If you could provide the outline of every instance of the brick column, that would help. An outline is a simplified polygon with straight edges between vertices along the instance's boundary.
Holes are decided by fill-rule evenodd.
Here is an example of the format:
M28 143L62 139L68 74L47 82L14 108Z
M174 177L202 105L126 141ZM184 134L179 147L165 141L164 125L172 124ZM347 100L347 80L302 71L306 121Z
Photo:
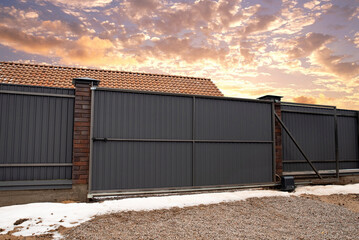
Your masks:
M275 149L276 171L276 175L281 176L282 176L283 170L282 148L282 136L281 125L277 122L279 121L275 121ZM281 118L281 105L280 103L282 96L269 95L265 95L257 99L265 100L269 100L274 102L274 106L276 114ZM279 180L281 179L276 179Z
M89 169L90 141L91 108L91 86L97 86L100 81L88 78L76 78L72 80L75 87L75 99L74 120L73 143L73 163L72 174L73 184L88 184Z

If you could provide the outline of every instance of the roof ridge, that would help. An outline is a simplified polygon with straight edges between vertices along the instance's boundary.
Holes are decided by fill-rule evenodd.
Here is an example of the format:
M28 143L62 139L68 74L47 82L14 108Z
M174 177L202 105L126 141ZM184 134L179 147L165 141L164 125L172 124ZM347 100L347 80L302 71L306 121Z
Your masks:
M19 62L12 62L0 61L0 64L6 64L23 65L41 67L53 68L53 67L69 69L86 70L102 72L114 72L128 74L137 74L151 76L159 76L166 77L183 78L192 79L203 80L207 80L211 81L211 79L209 78L205 78L186 76L179 75L159 74L152 73L136 72L124 71L114 70L98 69L94 68L78 67L73 67L56 65L44 64L23 63Z

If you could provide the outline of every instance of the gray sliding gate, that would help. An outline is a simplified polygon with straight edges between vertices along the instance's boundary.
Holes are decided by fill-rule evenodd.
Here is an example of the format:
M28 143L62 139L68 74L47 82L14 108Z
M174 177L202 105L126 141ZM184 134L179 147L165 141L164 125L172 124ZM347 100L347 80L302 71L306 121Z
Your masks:
M329 106L307 105L301 104L281 103L281 108L283 121L314 166L323 173L332 174L341 173L348 173L359 172L359 139L358 124L359 120L357 111L342 110ZM282 130L283 158L283 166L285 174L296 175L304 175L308 173L312 173L312 170L286 133Z
M98 88L92 94L94 107L93 116L92 158L90 162L90 193L95 193L143 189L172 188L267 183L273 182L274 160L273 103L268 101L227 98L126 91Z
M28 86L5 84L0 84L0 190L28 189L55 188L66 188L71 187L72 169L72 143L73 121L74 97L74 90L66 89Z

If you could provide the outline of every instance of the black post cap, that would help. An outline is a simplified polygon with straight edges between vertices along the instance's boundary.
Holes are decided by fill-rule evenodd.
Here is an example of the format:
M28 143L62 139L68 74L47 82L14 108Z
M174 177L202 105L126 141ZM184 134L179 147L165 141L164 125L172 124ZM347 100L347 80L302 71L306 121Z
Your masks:
M282 97L284 96L270 95L266 95L261 97L260 97L257 99L264 100L268 100L276 102L280 102Z
M101 80L97 80L90 78L86 77L82 77L80 78L73 78L73 81L72 82L74 85L79 84L89 84L93 86L98 86L98 85L100 81Z

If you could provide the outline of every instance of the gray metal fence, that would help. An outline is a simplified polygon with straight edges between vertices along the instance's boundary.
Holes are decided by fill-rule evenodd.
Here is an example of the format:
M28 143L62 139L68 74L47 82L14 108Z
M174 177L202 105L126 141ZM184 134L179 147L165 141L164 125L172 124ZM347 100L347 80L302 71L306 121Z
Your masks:
M118 91L111 89L105 89L97 88L92 94L94 102L92 157L90 164L90 192L122 191L132 189L147 189L241 184L268 183L273 181L274 131L273 102L227 98L136 92Z
M8 84L0 84L0 190L12 189L51 188L60 188L71 187L72 170L72 145L73 123L74 95L74 90L67 89L14 85Z
M358 172L359 168L359 150L358 115L358 111L341 110L334 107L284 103L282 103L281 108L283 121L291 132L294 137L314 166L323 173L331 173L335 174L337 169L343 173L356 171ZM283 130L282 136L283 152L283 170L288 174L298 174L310 172L312 170L292 141Z

